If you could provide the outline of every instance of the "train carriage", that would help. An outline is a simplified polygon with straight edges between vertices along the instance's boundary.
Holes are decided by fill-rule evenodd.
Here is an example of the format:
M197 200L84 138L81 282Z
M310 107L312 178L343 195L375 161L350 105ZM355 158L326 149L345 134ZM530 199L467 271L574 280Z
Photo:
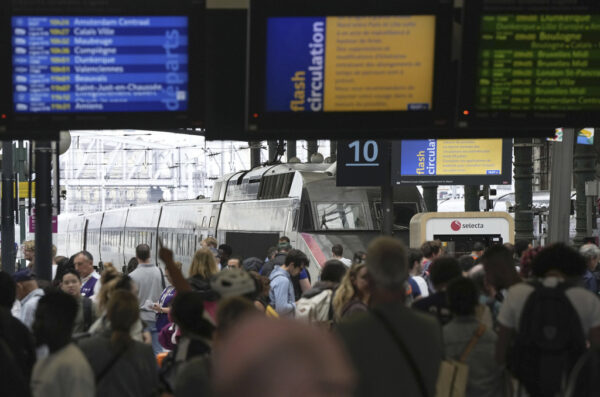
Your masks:
M312 280L316 280L325 261L331 257L331 246L341 244L347 257L358 251L365 251L369 241L380 233L382 220L380 188L350 187L336 187L335 164L278 164L230 174L215 181L212 198L159 203L108 211L79 218L92 225L87 234L81 229L81 240L87 239L85 247L94 249L97 218L103 219L100 230L100 261L111 261L116 267L124 266L131 257L135 256L135 247L143 242L151 246L153 260L157 259L158 237L174 251L175 258L183 263L186 275L194 252L200 247L201 240L212 235L220 242L232 245L235 255L264 258L269 247L276 246L279 236L289 236L292 246L306 253L310 261L309 270ZM413 214L425 211L423 198L415 186L394 187L394 234L408 243L408 227ZM59 252L74 252L69 245L65 251L59 246Z

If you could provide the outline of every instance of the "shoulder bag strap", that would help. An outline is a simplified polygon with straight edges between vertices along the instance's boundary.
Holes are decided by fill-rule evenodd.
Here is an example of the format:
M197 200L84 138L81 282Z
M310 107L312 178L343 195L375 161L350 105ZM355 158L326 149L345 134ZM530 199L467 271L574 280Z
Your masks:
M163 271L160 266L161 265L157 265L159 269L161 277L161 284L163 291L166 287L165 280L165 277Z
M474 334L466 347L460 357L459 361L463 363L465 362L467 358L471 351L478 342L478 341L484 333L486 329L486 327L484 324L480 324L476 330L475 330Z
M429 397L428 392L423 378L421 373L418 368L414 359L404 343L398 334L397 334L387 318L378 310L372 310L371 312L383 325L386 330L394 340L400 350L408 363L410 369L413 374L414 378L417 383L422 396L425 397Z
M104 377L116 363L129 347L127 344L124 348L123 348L112 357L110 361L100 372L96 377L96 384L97 386Z

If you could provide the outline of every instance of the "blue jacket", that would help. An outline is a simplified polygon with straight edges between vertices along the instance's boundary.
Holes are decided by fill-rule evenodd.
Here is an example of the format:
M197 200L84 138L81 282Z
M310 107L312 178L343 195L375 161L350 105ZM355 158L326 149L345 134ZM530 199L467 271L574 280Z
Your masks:
M271 304L275 310L279 315L285 315L294 316L295 312L295 297L294 290L290 274L279 266L275 266L275 267L269 276L270 282L270 291L269 295L271 302Z

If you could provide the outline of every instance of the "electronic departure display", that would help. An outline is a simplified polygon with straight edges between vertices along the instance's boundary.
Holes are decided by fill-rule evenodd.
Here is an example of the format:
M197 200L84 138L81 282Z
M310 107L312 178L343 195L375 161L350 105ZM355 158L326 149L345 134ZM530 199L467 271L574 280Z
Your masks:
M385 16L293 17L274 17L267 20L266 111L315 112L352 111L409 111L428 110L432 108L435 31L435 16L429 15L414 16Z
M511 162L512 158L512 144L510 139L428 139L424 140L405 140L394 142L392 148L392 184L428 184L441 185L464 184L510 184L512 172Z
M302 1L250 0L250 15L248 99L246 125L250 138L283 137L301 139L320 137L347 139L400 138L420 137L423 132L437 130L449 132L454 119L453 114L456 79L445 78L452 72L450 47L452 28L452 3L444 0L428 0L398 3L394 0L367 2L356 0Z
M499 15L482 15L481 20L481 27L478 66L478 81L475 107L481 111L589 111L600 110L600 15L534 14L503 14Z
M184 16L12 16L12 34L13 104L15 113L152 112L185 112L188 107L188 19Z
M483 131L490 137L501 136L509 130L512 137L551 136L555 128L562 126L594 125L600 118L600 3L594 0L545 1L529 0L498 1L494 0L472 0L465 3L464 7L457 126L460 135L460 130Z

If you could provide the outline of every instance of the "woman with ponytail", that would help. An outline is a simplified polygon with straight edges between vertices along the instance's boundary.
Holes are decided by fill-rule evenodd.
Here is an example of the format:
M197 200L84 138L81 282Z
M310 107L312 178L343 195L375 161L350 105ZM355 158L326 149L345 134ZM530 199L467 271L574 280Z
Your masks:
M130 332L131 328L139 319L139 304L137 298L132 292L121 289L117 289L111 293L107 304L106 315L110 326L109 330L80 342L80 346L93 368L96 379L97 396L150 396L155 395L158 389L157 367L152 347L132 339Z

